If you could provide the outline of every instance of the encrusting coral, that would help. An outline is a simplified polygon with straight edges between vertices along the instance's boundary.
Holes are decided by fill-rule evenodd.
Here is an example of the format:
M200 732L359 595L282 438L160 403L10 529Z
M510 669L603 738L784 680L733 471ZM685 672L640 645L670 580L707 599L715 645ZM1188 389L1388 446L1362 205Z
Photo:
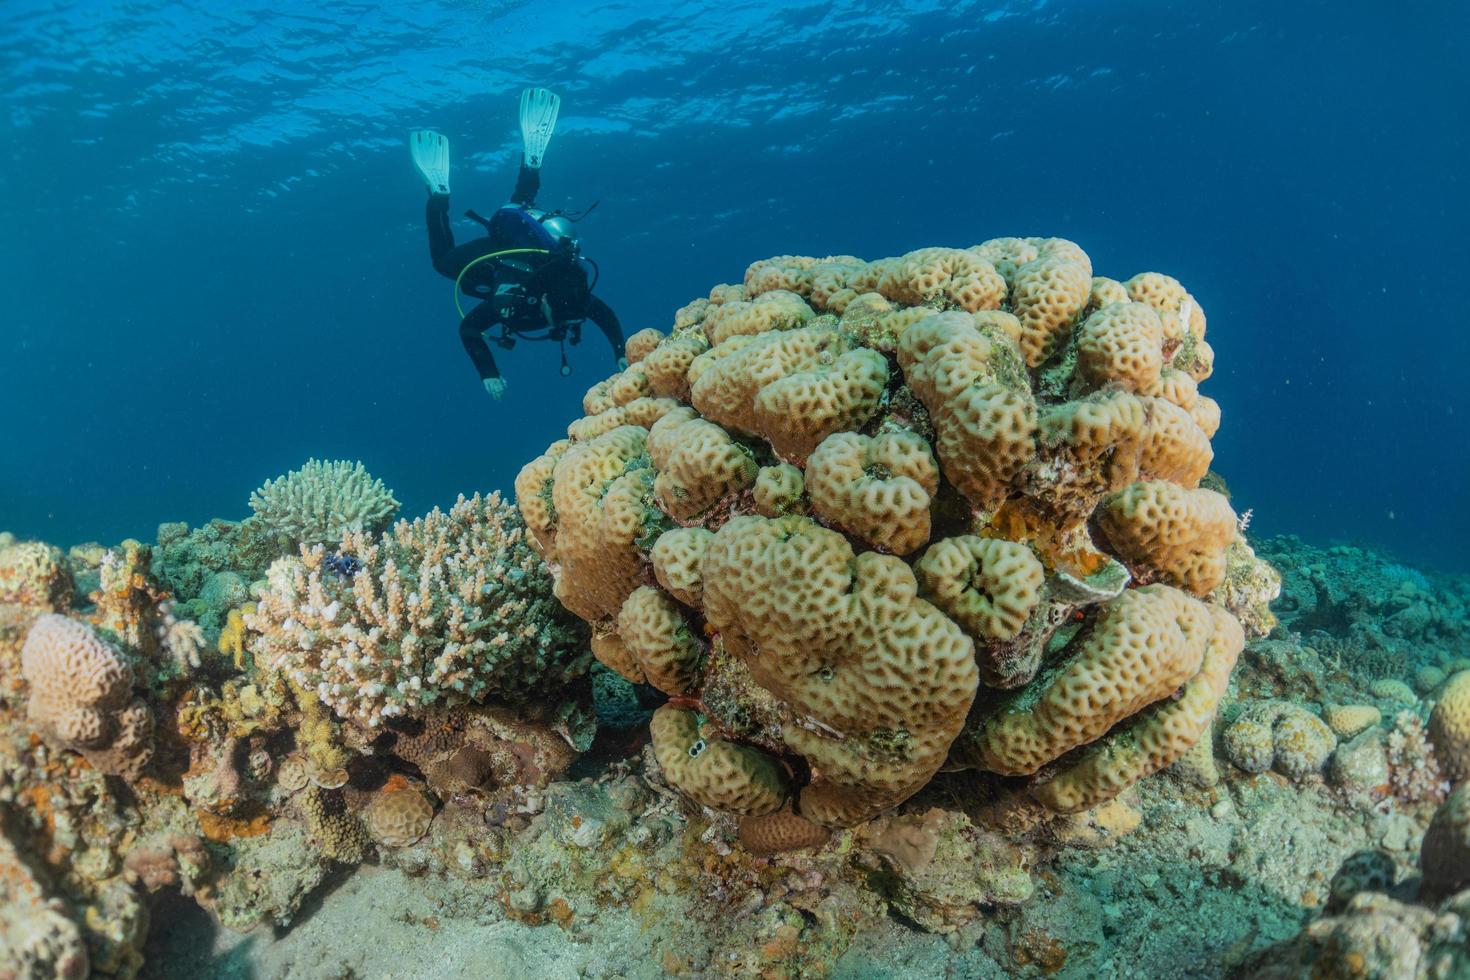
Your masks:
M282 534L298 545L337 545L350 531L374 535L386 528L398 511L399 503L381 481L371 477L360 463L310 459L300 468L268 482L251 494L249 503L257 521L271 532Z
M850 826L904 801L946 764L1026 776L1025 787L1051 809L1071 811L1096 805L1178 758L1206 733L1248 629L1264 632L1280 579L1239 540L1235 516L1224 496L1204 487L1219 408L1197 390L1214 363L1200 306L1175 279L1150 272L1123 282L1094 278L1088 256L1064 239L996 239L968 249L928 248L890 259L779 257L751 264L742 286L721 286L679 311L670 335L641 334L633 365L588 391L582 418L516 478L517 501L566 607L593 626L593 653L628 680L650 682L675 700L653 718L654 749L670 783L700 804L756 817L785 813L823 827Z
M60 549L41 542L29 541L12 541L0 546L0 603L13 603L56 610L64 609L70 602L74 593L73 580Z
M49 896L4 833L0 833L0 908L5 911L0 917L0 976L23 978L52 977L61 980L78 980L89 975L89 957L79 929L64 913L62 904Z
M275 563L268 572L268 587L243 621L254 634L249 647L257 663L282 671L345 719L373 729L388 718L490 697L514 700L534 691L548 691L584 673L588 659L580 650L581 629L552 602L546 571L528 544L512 509L493 495L460 500L446 513L438 510L412 521L402 521L379 538L363 530L347 530L335 556L318 545Z

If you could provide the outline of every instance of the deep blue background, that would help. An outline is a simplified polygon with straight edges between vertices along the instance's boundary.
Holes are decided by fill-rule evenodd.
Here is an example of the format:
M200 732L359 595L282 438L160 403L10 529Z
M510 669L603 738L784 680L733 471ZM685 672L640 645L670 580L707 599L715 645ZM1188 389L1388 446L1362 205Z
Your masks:
M0 527L60 542L150 535L158 521L244 515L250 489L313 455L363 460L416 513L477 489L501 488L579 412L580 393L611 366L595 331L574 354L575 376L557 378L554 346L524 344L500 358L511 392L500 405L486 398L458 344L450 284L429 269L421 224L423 197L402 141L409 128L436 125L454 141L454 207L495 208L514 182L514 101L522 84L547 84L563 94L563 121L544 168L543 205L602 204L582 229L625 330L670 325L673 310L718 282L738 282L750 260L777 253L888 255L931 244L965 246L996 235L1061 235L1084 245L1098 273L1123 278L1150 268L1180 277L1206 308L1218 371L1203 387L1225 410L1215 461L1257 530L1377 542L1412 562L1464 569L1470 535L1466 192L1470 16L1462 3L1340 3L682 4L415 5L412 21L364 4L334 2L276 6L93 3L71 7L11 0L0 11L4 161L0 187Z

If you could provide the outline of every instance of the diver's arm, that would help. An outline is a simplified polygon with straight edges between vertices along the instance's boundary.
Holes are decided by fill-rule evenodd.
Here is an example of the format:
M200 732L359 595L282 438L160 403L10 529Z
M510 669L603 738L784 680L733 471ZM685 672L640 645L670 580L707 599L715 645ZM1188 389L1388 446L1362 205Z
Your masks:
M465 350L475 367L482 382L492 379L498 379L500 374L489 346L484 337L484 332L495 323L493 304L482 303L471 310L463 319L459 329L460 339Z
M592 296L588 301L586 316L601 330L612 348L615 361L625 357L624 346L624 339L620 324L615 314L609 306L598 297Z

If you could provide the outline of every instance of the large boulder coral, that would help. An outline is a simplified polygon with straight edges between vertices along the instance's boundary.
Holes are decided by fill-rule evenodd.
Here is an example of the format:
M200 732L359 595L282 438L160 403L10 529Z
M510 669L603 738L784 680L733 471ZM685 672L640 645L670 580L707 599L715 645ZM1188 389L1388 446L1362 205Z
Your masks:
M827 828L857 824L918 792L942 766L978 768L1009 777L1054 811L1086 809L1180 757L1207 731L1249 627L1258 631L1280 580L1243 545L1228 500L1203 487L1220 409L1197 389L1213 368L1202 309L1177 280L1153 272L1122 281L1095 277L1082 249L1062 239L997 239L969 249L931 248L880 261L782 256L752 264L742 286L722 285L679 311L669 337L644 330L634 364L588 391L582 418L517 476L517 501L566 607L592 625L595 656L630 681L651 683L674 700L654 717L654 750L669 782L698 803L757 819L790 813Z
M271 565L267 588L253 612L244 615L256 664L281 671L346 720L372 730L391 717L421 714L427 709L490 699L514 702L532 694L553 692L585 672L589 659L583 652L585 630L557 606L547 570L530 546L514 509L494 495L460 500L446 513L438 510L412 521L402 521L379 538L363 530L347 530L336 555L317 545Z

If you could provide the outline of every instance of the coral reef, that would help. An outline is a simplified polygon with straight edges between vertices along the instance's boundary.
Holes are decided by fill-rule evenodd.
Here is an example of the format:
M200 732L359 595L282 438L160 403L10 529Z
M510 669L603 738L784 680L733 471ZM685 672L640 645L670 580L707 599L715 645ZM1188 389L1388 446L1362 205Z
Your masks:
M895 259L776 257L678 311L671 333L641 330L628 341L630 367L587 391L583 416L517 479L518 509L484 496L385 528L392 498L354 469L339 491L277 482L246 521L160 526L157 541L59 547L0 539L0 976L138 976L154 956L195 955L151 970L205 974L221 955L266 976L408 974L757 977L1454 976L1470 968L1470 813L1464 583L1407 570L1360 548L1319 549L1290 538L1248 541L1209 465L1220 408L1198 392L1213 363L1200 305L1169 276L1095 277L1077 246L1055 239L998 239L970 249L923 249Z
M1289 536L1262 541L1261 555L1285 570L1285 597L1276 609L1284 624L1319 650L1336 657L1357 674L1409 681L1420 666L1443 666L1470 651L1470 577L1444 575L1432 576L1399 564L1385 556L1353 546L1313 547ZM1274 561L1277 555L1291 554L1291 564Z
M652 746L634 729L605 728L589 756L581 697L494 704L425 705L362 727L248 651L261 640L241 606L228 615L235 653L190 666L167 649L168 600L139 543L98 551L93 606L62 609L62 619L125 659L157 723L154 763L125 790L78 755L38 739L25 710L34 693L20 670L25 640L50 606L0 606L0 657L15 683L0 690L0 802L13 806L4 837L23 869L21 907L44 910L13 921L39 939L23 956L83 957L100 976L134 976L147 946L166 956L189 920L149 912L159 902L195 901L231 931L251 931L252 956L366 965L340 939L342 919L404 945L392 954L429 972L485 944L488 930L518 929L530 972L570 955L589 976L608 975L607 956L649 964L649 971L734 976L883 975L902 960L917 974L1122 976L1143 961L1159 976L1247 975L1267 949L1283 964L1352 962L1363 936L1396 935L1439 958L1447 949L1417 927L1418 840L1444 790L1427 724L1444 678L1422 699L1406 684L1352 674L1286 631L1250 643L1233 673L1218 608L1161 583L1127 590L1067 628L1029 686L1038 697L1106 662L1108 622L1154 622L1127 612L1135 604L1172 611L1171 657L1200 658L1192 678L1092 743L1064 754L1050 782L941 770L908 801L849 830L821 827L793 810L792 789L819 785L791 753L760 777L774 743L727 736L778 731L779 707L745 662L705 635L683 599L710 593L704 559L723 528L692 527L659 536L649 589L629 613L638 654L695 652L703 705L686 695L661 710ZM1024 543L975 535L914 568L915 589L965 632L1004 635L1041 610L1053 575ZM1223 700L1219 744L1241 719L1267 719L1273 765L1283 727L1288 754L1323 741L1324 727L1341 740L1325 765L1289 781L1215 761L1210 709ZM679 796L729 759L760 760L738 778L705 780L722 794L767 792L758 817L686 806ZM647 690L594 664L601 719L637 725L650 706ZM1438 890L1454 889L1458 825L1447 803L1424 851ZM1132 786L1110 801L1067 817L1065 788L1107 776ZM1197 742L1156 780L1133 781L1181 726ZM976 741L981 724L950 746L1008 745L1015 716L989 705L996 742ZM363 568L341 554L324 558L319 574L349 582ZM688 661L678 656L646 662L673 687ZM332 883L325 906L303 923L300 913ZM970 566L1004 570L1006 592ZM383 921L384 902L413 916ZM593 640L624 647L620 630Z
M376 850L412 846L444 805L481 828L485 812L520 813L592 742L585 629L554 602L550 577L527 544L516 511L493 497L469 500L394 529L380 539L346 530L343 551L325 557L319 545L277 562L284 569L306 568L299 597L250 580L285 541L221 521L194 532L164 524L158 549L130 540L114 548L74 549L74 558L44 544L21 549L28 558L0 610L0 811L21 814L1 827L0 880L7 902L26 912L6 937L4 968L24 975L136 976L153 908L164 892L194 900L232 930L289 924L334 868L369 860ZM393 711L353 712L345 692L306 676L317 645L290 646L300 622L348 630L371 653L391 648L408 693ZM187 604L217 615L217 641L181 612L155 565L155 556L174 581L199 591ZM95 584L84 604L70 585L74 570ZM368 646L365 637L383 627L382 646ZM491 694L512 709L481 704Z
M1062 239L996 239L968 249L931 248L876 262L784 256L752 263L741 286L720 286L679 312L669 336L641 335L638 360L586 392L583 417L516 478L517 500L566 607L593 626L593 653L628 681L649 683L676 701L653 719L654 747L673 784L697 803L755 818L785 807L819 827L852 827L910 798L946 763L1028 778L1029 793L1056 811L1085 810L1177 759L1206 732L1245 637L1238 617L1263 632L1280 579L1239 540L1236 516L1224 496L1203 486L1220 410L1197 391L1213 361L1199 304L1174 279L1150 272L1122 283L1095 278L1083 250Z

